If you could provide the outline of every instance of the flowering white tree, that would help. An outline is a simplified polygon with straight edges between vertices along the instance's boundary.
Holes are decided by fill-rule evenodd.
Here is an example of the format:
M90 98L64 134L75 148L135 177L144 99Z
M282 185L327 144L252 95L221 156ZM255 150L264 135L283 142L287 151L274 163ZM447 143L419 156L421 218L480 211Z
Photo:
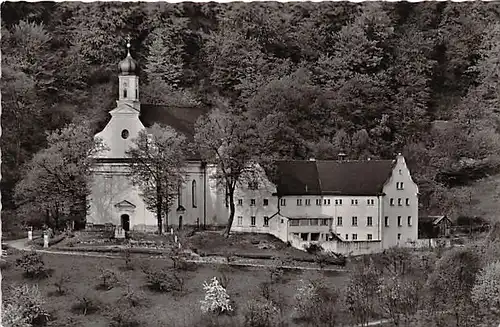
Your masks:
M219 314L225 312L229 312L233 310L233 309L230 303L231 301L226 289L222 286L216 277L212 277L211 282L204 282L203 287L205 291L205 296L204 300L201 300L201 310L205 313L214 313Z

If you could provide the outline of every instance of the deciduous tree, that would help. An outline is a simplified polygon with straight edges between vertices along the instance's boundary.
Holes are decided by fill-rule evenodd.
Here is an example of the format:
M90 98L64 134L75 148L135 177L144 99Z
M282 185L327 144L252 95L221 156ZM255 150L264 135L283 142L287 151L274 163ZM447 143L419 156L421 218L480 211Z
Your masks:
M239 115L234 113L229 110L227 102L219 101L218 108L216 108L207 115L202 117L197 121L196 126L195 142L200 151L202 156L206 162L215 166L216 171L212 177L216 180L218 187L225 191L226 203L229 208L229 213L228 222L223 235L229 236L235 213L235 206L234 195L236 187L244 184L248 177L256 172L259 155L259 150L262 146L259 141L259 137L255 122L246 115Z
M428 315L437 317L447 315L459 326L466 325L473 316L473 310L471 298L471 291L474 285L476 276L480 268L480 261L476 253L468 248L456 248L447 251L436 263L436 268L427 280L426 289L428 296L428 301L427 305Z
M171 127L163 127L157 124L155 124L148 129L140 131L138 137L133 141L134 145L127 151L127 155L132 159L130 166L131 174L134 184L138 185L142 193L141 194L149 209L156 211L158 229L158 233L162 234L163 221L162 216L169 209L177 195L178 188L183 178L183 169L185 161L186 140L184 136L179 134Z
M479 307L485 311L487 316L498 316L500 313L500 260L489 264L478 273L476 281L472 290L472 298L474 302L478 304Z
M347 308L355 322L363 326L367 324L369 320L373 317L376 311L375 301L377 297L380 284L380 275L375 266L371 262L368 264L358 264L350 274L349 279L345 293L345 299Z
M48 218L52 217L55 221L55 228L59 227L59 223L62 218L67 217L70 213L84 215L86 204L86 197L89 193L89 178L92 161L91 156L104 148L100 140L95 139L91 129L84 124L77 125L70 124L64 128L56 131L47 137L49 147L38 152L25 168L25 176L16 186L16 201L27 216L38 215L47 213Z

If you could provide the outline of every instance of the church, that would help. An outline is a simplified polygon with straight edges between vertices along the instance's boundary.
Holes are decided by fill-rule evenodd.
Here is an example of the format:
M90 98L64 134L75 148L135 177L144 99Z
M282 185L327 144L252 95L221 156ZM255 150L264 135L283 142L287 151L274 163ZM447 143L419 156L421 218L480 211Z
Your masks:
M381 251L392 246L413 246L418 238L418 188L403 157L400 153L394 160L346 160L343 156L336 160L292 160L276 162L277 176L272 184L262 169L258 183L241 184L234 193L236 211L231 231L271 234L295 247L302 249L312 243L319 243L326 249L338 253L353 253L360 254ZM132 183L129 173L130 158L126 154L139 132L157 123L170 126L183 135L191 142L194 138L194 126L197 119L206 112L200 108L181 108L145 105L140 104L139 79L137 72L137 64L128 51L127 57L119 63L119 92L116 108L110 111L110 118L103 130L94 136L104 142L106 149L93 158L92 181L86 225L101 225L120 226L126 231L133 230L154 232L158 227L155 213L149 210L141 197L140 190ZM213 177L216 167L204 162L198 154L192 152L187 159L183 184L179 187L175 202L168 211L168 217L163 218L163 229L187 226L226 226L229 214L229 207L225 190L221 191Z
M116 107L109 112L110 118L103 130L94 136L103 140L106 149L93 158L91 193L88 199L89 207L86 219L87 225L109 225L120 226L125 230L157 231L156 212L148 210L140 194L140 190L132 183L128 173L128 165L130 161L126 152L140 132L156 123L170 126L189 140L194 140L194 123L206 110L195 107L180 108L140 104L140 89L137 63L130 54L130 44L127 44L128 52L126 58L119 63L119 93ZM197 154L189 154L185 171L184 183L178 190L177 200L169 210L168 218L163 218L164 229L186 225L204 226L209 225L224 225L227 221L227 208L225 204L225 194L218 192L215 181L210 178L214 168L205 164Z

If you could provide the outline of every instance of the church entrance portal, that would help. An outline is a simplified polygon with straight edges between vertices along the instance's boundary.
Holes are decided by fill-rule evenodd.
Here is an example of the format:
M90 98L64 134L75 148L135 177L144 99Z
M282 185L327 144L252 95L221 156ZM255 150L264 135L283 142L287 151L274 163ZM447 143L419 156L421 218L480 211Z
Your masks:
M128 214L124 214L122 215L121 216L121 225L123 229L124 230L128 232L130 228L130 218Z

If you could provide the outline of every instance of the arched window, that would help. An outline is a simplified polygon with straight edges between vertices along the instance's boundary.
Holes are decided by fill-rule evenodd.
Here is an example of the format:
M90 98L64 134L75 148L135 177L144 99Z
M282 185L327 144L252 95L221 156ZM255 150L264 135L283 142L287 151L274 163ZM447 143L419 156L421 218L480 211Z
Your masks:
M127 87L128 87L127 83L123 83L123 97L126 98L127 98Z
M196 208L197 206L197 195L196 182L194 179L192 182L192 204L193 208Z
M183 184L179 183L178 188L178 205L179 207L182 206L182 185Z

